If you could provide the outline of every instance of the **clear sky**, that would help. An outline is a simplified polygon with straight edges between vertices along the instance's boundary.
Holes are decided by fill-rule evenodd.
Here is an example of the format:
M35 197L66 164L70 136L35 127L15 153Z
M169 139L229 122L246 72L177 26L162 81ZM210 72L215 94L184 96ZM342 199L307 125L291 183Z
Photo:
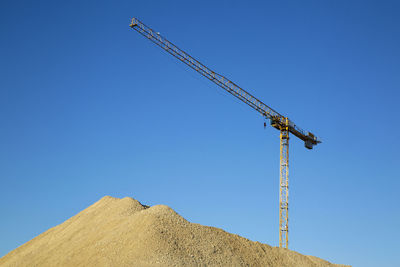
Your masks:
M400 16L400 1L330 1L20 1L3 0L0 4L0 215L0 256L62 222L106 195L117 197L131 196L148 205L167 204L190 221L221 228L256 241L278 246L279 154L279 132L270 126L263 130L264 120L260 115L129 28L130 18L135 16L212 69L223 74L302 127L321 137L324 142L311 151L305 149L302 142L294 137L290 141L290 173L289 248L304 254L314 255L333 262L361 266L399 266L400 237L399 158Z

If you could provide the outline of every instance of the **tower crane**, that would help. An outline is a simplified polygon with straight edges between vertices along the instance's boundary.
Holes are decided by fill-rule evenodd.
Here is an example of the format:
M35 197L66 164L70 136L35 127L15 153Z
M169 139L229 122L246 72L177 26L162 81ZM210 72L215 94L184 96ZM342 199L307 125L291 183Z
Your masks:
M271 126L280 131L280 183L279 218L279 247L288 247L288 219L289 187L289 134L292 134L303 141L306 148L311 149L316 145L322 141L319 138L310 132L303 130L299 127L287 117L282 115L224 76L210 69L166 39L160 33L153 30L136 18L132 18L130 27L160 47L173 56L211 81L220 87L257 111L264 117L270 121Z

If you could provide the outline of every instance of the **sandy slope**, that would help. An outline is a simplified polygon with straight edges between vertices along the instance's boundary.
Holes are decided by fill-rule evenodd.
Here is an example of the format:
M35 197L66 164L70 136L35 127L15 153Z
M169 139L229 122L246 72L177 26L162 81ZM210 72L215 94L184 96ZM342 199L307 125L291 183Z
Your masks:
M237 235L231 234L217 228L204 226L188 222L169 207L162 205L158 205L151 207L141 205L138 201L131 198L119 199L107 196L58 226L52 228L16 249L0 259L0 266L281 266L337 266L321 259L310 256L305 256L290 250L277 248L264 244L251 241Z

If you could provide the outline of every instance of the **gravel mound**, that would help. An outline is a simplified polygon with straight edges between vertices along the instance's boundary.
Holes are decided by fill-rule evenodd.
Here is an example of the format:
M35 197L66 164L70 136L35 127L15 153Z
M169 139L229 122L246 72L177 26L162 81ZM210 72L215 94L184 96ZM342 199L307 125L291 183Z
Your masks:
M205 226L189 222L167 206L159 205L148 207L131 198L120 199L106 196L99 201L63 223L50 229L6 255L0 259L0 266L150 266L306 266L339 266L312 256L306 256L290 250L271 246L246 239L237 235L231 234L217 228Z

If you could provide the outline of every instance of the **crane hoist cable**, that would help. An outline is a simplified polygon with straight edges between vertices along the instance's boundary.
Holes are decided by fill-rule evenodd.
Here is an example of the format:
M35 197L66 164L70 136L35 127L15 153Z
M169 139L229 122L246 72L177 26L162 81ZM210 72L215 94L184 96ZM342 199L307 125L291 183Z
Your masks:
M169 41L158 32L156 32L136 18L132 18L130 27L191 68L216 84L220 87L257 111L263 116L270 121L271 126L272 126L280 131L280 184L279 223L279 246L288 248L288 221L289 165L289 133L290 133L302 140L307 149L311 149L321 141L318 137L310 132L304 130L299 127L288 118L282 115L224 76L210 69Z

